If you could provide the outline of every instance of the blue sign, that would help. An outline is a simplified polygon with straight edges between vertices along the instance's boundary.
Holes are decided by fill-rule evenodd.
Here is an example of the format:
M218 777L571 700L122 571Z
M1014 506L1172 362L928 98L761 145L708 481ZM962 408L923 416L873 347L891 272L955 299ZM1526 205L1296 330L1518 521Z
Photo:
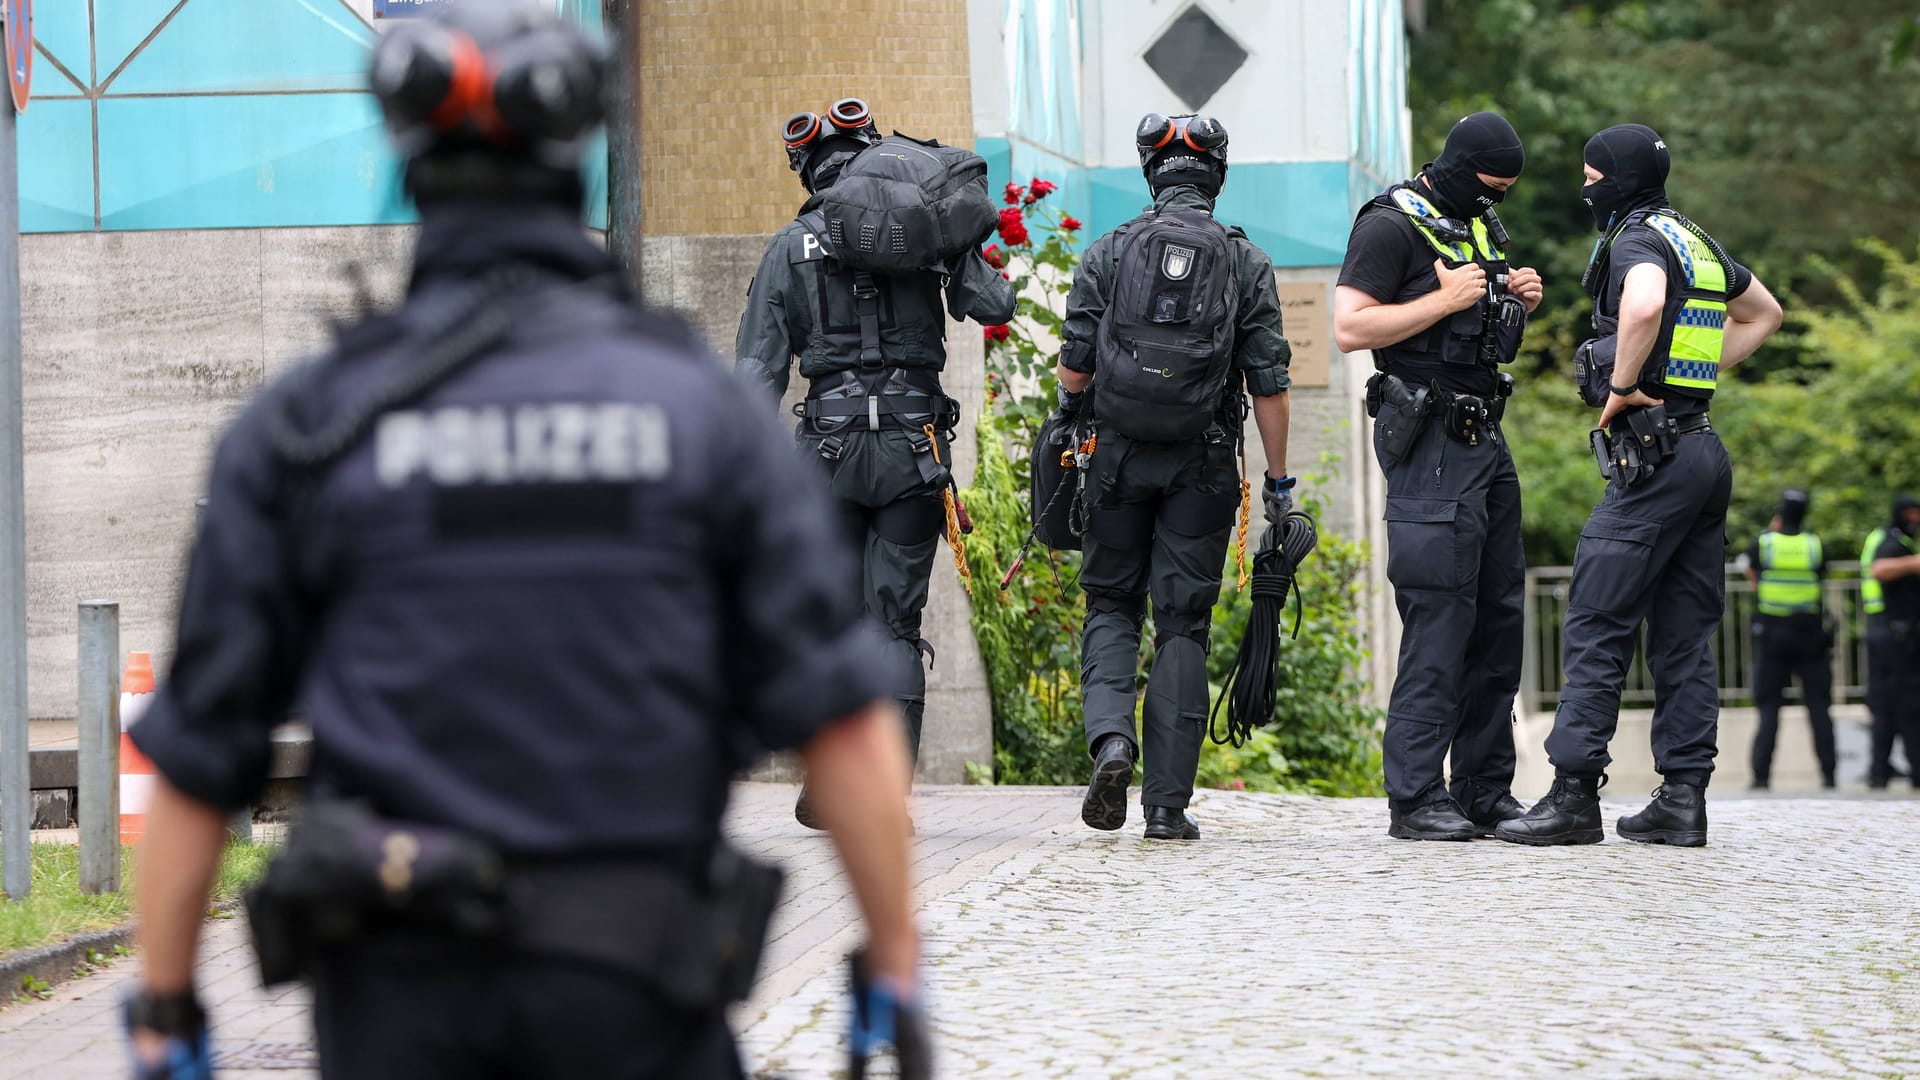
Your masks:
M453 2L453 0L374 0L373 18L404 18L417 17L434 7Z
M5 14L4 33L8 79L15 111L25 112L29 100L33 65L33 31L32 0L13 0Z

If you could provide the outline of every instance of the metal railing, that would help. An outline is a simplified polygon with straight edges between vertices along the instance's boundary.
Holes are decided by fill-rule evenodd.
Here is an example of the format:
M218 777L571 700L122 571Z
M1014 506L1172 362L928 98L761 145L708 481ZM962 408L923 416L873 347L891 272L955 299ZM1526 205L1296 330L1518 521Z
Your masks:
M1526 641L1521 692L1524 707L1530 712L1550 711L1556 706L1564 679L1561 663L1564 626L1571 567L1530 568L1526 577L1525 620ZM1836 631L1833 652L1833 691L1835 703L1864 701L1866 649L1858 563L1828 563L1823 587L1825 612ZM1752 704L1754 586L1731 563L1727 568L1725 616L1712 643L1719 676L1719 700L1725 706ZM1654 704L1652 681L1644 662L1644 628L1622 692L1622 707L1645 708ZM1798 685L1789 688L1786 701L1800 701Z

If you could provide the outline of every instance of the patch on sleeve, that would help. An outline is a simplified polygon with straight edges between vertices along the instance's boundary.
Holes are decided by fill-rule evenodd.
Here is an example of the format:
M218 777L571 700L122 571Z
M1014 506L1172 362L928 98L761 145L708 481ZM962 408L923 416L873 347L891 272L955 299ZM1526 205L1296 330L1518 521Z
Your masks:
M794 234L790 256L790 263L795 264L820 260L825 257L825 249L819 238L813 233L804 229L798 229Z

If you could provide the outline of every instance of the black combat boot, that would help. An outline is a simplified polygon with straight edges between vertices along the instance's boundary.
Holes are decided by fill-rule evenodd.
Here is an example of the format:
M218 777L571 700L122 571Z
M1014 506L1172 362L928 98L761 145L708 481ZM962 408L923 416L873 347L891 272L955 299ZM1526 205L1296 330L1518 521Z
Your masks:
M1601 842L1604 834L1598 792L1606 778L1602 776L1559 775L1547 795L1522 816L1499 823L1494 832L1495 839L1533 846L1596 844Z
M1473 823L1480 838L1492 838L1495 834L1495 830L1501 822L1520 818L1526 814L1527 808L1509 793L1501 796L1491 807L1479 812L1469 812L1467 817Z
M1618 836L1631 841L1694 847L1705 846L1708 826L1703 787L1666 781L1653 791L1653 800L1639 813L1621 817L1617 824Z
M1134 769L1133 747L1123 735L1113 734L1104 737L1096 748L1091 781L1083 802L1082 821L1093 828L1105 831L1117 830L1125 823L1127 808L1127 791Z
M1146 823L1145 838L1149 840L1196 840L1200 838L1200 832L1196 824L1179 808L1155 806L1144 806L1143 810Z
M794 806L794 815L797 821L805 827L814 830L825 830L825 825L818 820L811 806L808 787L804 784Z
M1475 824L1462 813L1456 803L1449 797L1443 795L1427 803L1405 810L1390 806L1389 836L1396 839L1411 840L1471 841L1479 834Z

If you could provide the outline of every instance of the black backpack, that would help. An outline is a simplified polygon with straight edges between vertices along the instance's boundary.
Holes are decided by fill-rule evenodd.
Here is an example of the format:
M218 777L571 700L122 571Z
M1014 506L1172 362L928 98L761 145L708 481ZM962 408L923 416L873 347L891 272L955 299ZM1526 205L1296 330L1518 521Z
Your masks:
M825 219L826 237L836 258L851 268L875 273L892 274L935 268L952 257L980 245L999 223L998 211L987 191L987 163L972 151L895 133L861 152L844 167L835 183L812 199L808 208L819 210Z
M1124 436L1145 441L1176 442L1200 438L1219 414L1233 366L1239 298L1233 271L1232 232L1204 212L1174 210L1155 213L1122 233L1113 290L1097 336L1095 405L1097 416Z

